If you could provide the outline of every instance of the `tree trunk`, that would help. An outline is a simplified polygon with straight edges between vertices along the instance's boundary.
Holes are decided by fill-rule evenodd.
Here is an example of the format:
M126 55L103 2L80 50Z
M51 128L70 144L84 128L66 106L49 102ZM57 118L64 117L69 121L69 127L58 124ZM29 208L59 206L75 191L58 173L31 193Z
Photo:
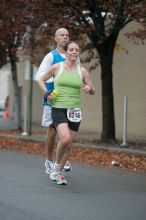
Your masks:
M15 57L14 59L12 55L10 55L11 73L12 71L12 80L14 92L14 103L16 114L16 128L20 130L22 130L21 121L21 105L20 90L18 85L17 70L16 62Z
M98 53L100 57L101 70L101 74L102 94L102 127L101 140L105 142L108 142L115 141L115 125L114 106L113 88L113 84L112 79L113 79L112 70L113 54L114 46L112 48L111 42L111 40L109 43L107 42L103 44L98 47Z

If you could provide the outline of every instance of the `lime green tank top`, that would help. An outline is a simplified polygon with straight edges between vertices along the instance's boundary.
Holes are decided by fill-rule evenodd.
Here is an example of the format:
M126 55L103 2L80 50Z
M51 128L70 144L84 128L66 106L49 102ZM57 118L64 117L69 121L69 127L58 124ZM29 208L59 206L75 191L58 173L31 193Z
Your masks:
M59 71L57 75L54 79L54 86L58 91L58 96L54 99L53 106L55 108L79 108L81 107L80 98L81 87L83 82L82 79L82 75L79 64L77 70L70 72L64 69L64 63L62 62L61 61Z

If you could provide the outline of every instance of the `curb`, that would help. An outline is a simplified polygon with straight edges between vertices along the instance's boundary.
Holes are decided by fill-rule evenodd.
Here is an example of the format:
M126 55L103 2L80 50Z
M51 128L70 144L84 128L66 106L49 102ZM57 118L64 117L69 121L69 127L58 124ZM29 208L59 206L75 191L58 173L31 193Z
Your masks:
M132 155L146 157L146 151L141 150L137 149L133 149L126 147L128 148L124 147L120 147L120 145L118 149L118 147L113 147L99 146L95 144L89 143L87 143L89 144L76 142L72 144L74 145L72 146L76 147L96 149L98 150L107 151L115 153L123 153L128 155ZM4 134L0 134L0 138L13 138L21 140L28 141L40 142L40 143L44 142L44 138L43 137L35 136L28 136L18 135Z

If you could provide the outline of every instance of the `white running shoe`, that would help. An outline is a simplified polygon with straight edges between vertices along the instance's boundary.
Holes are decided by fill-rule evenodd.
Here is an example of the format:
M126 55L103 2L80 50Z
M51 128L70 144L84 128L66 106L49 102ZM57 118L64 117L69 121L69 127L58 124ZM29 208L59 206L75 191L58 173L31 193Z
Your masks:
M57 181L57 177L58 173L56 171L52 171L50 174L50 179L54 181Z
M64 171L68 172L69 171L72 169L70 162L67 160L64 166Z
M67 185L67 181L64 176L63 173L64 172L60 172L57 176L57 180L56 180L58 185Z
M60 171L60 167L58 164L57 166L55 162L54 166L54 170L52 171L51 171L50 175L50 179L57 182L58 185L67 185L67 182L63 174L63 171Z
M54 165L54 167L52 171L51 169L50 175L50 179L54 181L57 181L57 176L60 171L60 165L55 162Z
M54 169L54 165L53 161L46 160L45 163L45 172L47 175L51 175L50 174L53 170Z
M58 185L67 185L67 181L64 176L63 173L64 172L59 172L53 171L52 173L51 171L50 178L51 180L56 181Z

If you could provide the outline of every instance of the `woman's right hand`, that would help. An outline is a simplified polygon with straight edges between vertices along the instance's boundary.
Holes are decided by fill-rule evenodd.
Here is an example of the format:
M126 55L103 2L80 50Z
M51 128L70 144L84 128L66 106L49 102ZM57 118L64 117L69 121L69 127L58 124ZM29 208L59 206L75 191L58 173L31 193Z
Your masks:
M49 102L53 101L53 97L50 93L50 95L48 95L47 99Z

